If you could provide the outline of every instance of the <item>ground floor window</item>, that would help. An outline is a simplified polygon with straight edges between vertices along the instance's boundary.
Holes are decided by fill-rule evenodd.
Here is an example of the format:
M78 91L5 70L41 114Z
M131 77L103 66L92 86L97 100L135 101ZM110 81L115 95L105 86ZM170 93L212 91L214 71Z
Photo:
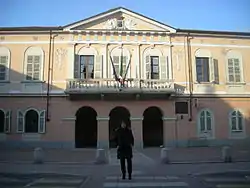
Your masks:
M17 128L17 132L30 133L45 133L45 110L41 110L41 111L32 108L25 111L23 111L19 110L17 113L17 123L18 121Z
M233 111L230 115L230 125L231 125L230 127L232 132L242 132L243 130L243 117L242 113L238 110Z
M11 111L7 110L0 109L0 133L6 133L10 132L11 120Z

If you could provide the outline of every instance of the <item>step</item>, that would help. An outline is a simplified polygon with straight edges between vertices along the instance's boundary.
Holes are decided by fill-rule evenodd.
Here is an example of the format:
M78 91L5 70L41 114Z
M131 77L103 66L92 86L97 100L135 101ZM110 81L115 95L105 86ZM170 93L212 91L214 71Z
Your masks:
M206 178L203 180L209 183L250 183L250 180L249 180L245 178L234 178L230 177L226 178L222 177L224 178L218 177L220 178Z
M188 187L188 184L184 182L111 182L107 182L103 184L103 187L106 188L129 188L127 187L134 188L132 187L137 188L159 188L157 187L166 188L179 188Z

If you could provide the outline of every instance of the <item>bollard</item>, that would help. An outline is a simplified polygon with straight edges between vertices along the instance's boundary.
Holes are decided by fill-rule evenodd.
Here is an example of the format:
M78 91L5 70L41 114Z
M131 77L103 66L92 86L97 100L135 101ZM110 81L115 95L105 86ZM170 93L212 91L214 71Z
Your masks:
M227 163L232 162L232 158L231 149L229 146L224 146L222 149L222 157L223 161Z
M167 148L162 148L161 151L161 162L162 164L166 164L169 163L169 151L171 151Z
M34 163L37 164L42 164L44 161L44 152L42 148L35 148L34 151Z
M104 149L97 149L96 155L96 159L95 163L98 164L106 164L107 162L107 157L106 153Z

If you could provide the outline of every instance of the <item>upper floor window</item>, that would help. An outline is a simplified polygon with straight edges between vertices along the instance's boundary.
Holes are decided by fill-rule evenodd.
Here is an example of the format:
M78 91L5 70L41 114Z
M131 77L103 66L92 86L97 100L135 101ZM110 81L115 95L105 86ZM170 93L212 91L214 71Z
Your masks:
M10 56L10 52L8 48L4 47L0 47L0 81L5 81L9 79L9 68Z
M168 59L169 61L168 56L164 56L161 50L157 48L150 46L144 52L143 59L144 57L144 64L143 68L142 73L144 79L159 79L166 80L166 83L170 76L170 69Z
M159 79L159 73L160 75L159 68L159 57L157 56L148 56L145 58L150 58L145 61L150 62L146 64L146 79Z
M207 110L204 110L200 112L199 121L200 128L199 126L200 132L207 132L212 130L212 116L211 112Z
M79 70L80 68L80 79L93 79L94 77L94 55L80 55Z
M42 49L37 47L31 47L27 49L25 53L25 68L24 72L25 76L25 80L32 81L42 81L42 74L43 58L43 54L44 56Z
M124 78L126 74L127 77L127 75L126 71L127 73L128 57L126 56L113 56L113 62L116 74L119 76L122 76L120 77Z
M235 83L243 82L243 76L242 63L242 59L241 54L231 50L232 51L227 52L227 75L228 82Z
M209 62L209 58L207 57L196 57L196 69L197 81L200 82L210 82L210 77Z
M0 109L0 133L6 133L10 132L11 118L11 111L6 111L2 109Z
M17 113L17 132L34 133L45 133L45 110L39 111L35 109L29 109L24 112L20 110Z
M219 83L219 75L218 64L218 60L212 57L211 53L207 50L202 50L200 49L196 51L195 55L195 59L196 77L196 81L199 83L206 82L210 82Z

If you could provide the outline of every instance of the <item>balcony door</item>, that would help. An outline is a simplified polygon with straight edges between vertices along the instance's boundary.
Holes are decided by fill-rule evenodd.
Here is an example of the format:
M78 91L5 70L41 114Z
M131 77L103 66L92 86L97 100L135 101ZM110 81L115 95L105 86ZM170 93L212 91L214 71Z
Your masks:
M81 79L93 79L94 77L94 55L80 55L79 58L79 63L77 69L79 70L74 70L78 72L80 73L74 78Z

